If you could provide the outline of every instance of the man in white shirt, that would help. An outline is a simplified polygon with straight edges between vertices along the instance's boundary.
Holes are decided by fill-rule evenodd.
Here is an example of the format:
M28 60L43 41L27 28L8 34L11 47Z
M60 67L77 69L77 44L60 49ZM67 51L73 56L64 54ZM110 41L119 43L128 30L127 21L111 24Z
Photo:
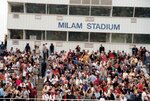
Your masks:
M47 52L47 59L49 55L48 45L46 42L45 44Z
M142 101L146 101L144 100L148 101L148 99L147 95L145 91L147 90L144 88L142 94Z
M44 93L43 91L42 100L47 101L48 101L50 97L49 96L45 91Z
M0 62L0 70L2 70L4 65L4 63Z
M43 55L44 61L47 57L47 49L44 43L43 46Z
M30 63L28 68L27 66L27 69L30 74L31 73L33 69L32 65Z

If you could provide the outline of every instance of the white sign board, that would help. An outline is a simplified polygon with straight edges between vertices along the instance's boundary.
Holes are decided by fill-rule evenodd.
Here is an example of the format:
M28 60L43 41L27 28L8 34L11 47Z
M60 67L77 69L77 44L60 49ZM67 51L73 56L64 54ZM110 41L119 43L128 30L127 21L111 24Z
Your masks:
M34 35L30 35L30 39L32 40L36 40L36 36Z

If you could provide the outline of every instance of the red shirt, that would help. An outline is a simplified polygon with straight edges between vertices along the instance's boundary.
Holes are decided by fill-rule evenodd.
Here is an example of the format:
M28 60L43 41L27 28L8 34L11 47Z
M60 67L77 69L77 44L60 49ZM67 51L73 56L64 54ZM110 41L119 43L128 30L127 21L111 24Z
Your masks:
M63 100L66 101L67 101L67 97L68 96L64 95Z
M53 71L54 75L59 74L58 69L56 69Z
M121 94L121 90L119 88L117 91L118 94Z
M141 92L142 90L143 92L143 84L138 84L138 86Z
M16 84L18 87L21 83L21 80L19 79L16 80Z
M99 78L97 78L94 83L95 85L99 85L100 81Z
M32 96L35 97L37 96L37 91L38 90L34 89L32 91Z
M113 57L115 57L113 53L110 53L109 57L113 59L115 58Z
M104 91L105 93L107 91L107 87L105 85L103 89Z

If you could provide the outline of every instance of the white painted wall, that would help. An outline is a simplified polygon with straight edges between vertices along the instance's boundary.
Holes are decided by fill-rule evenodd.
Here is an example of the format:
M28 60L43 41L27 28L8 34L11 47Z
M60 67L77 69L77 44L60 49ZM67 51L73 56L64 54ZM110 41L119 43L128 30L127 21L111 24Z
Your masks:
M80 44L81 50L86 49L84 50L89 50L91 52L92 50L97 51L99 48L101 44L105 47L106 52L110 51L108 50L113 50L118 51L116 50L123 51L123 49L126 53L130 53L131 55L131 51L132 47L136 44L132 45L134 44L129 44L113 43L90 43L94 45L93 46L92 48L86 48L85 46L85 42L66 42L50 41L41 41L25 40L19 40L18 39L19 43L18 45L13 45L13 40L10 40L9 38L8 43L7 49L10 50L11 47L14 47L14 49L19 48L21 51L24 50L24 49L26 45L26 43L29 43L31 47L32 51L34 48L35 43L39 42L40 44L40 48L42 52L42 46L45 42L46 43L49 45L52 43L54 44L55 48L55 52L60 52L62 50L69 51L69 49L70 49L74 50L78 44L79 46ZM150 50L150 45L146 44L137 44L135 45L139 48L140 46L145 47L146 47L146 49ZM61 45L63 46L60 46Z
M150 7L150 0L112 0L113 2L112 1L113 5L114 6L120 6L133 7Z
M135 7L133 6L138 7L150 7L150 0L112 0L112 5L115 6L125 6L130 7L128 6ZM69 4L70 0L6 0L9 2L16 2L31 3L36 3L51 4Z
M9 14L8 15L8 29L23 29L40 30L48 30L65 31L77 31L94 32L107 32L112 33L110 32L117 33L135 33L140 34L138 33L145 34L150 34L150 27L149 29L150 23L150 18L136 18L137 23L131 23L131 19L133 18L121 17L94 17L94 20L95 21L89 23L99 23L102 24L102 23L107 24L120 24L120 30L104 30L96 29L90 30L92 29L87 29L86 24L90 22L88 22L86 21L86 17L82 16L63 16L59 17L60 16L54 15L39 15L38 17L40 16L40 19L36 19L34 18L38 15L36 14L19 14L19 18L13 18L13 14L11 13ZM73 23L83 23L83 27L82 29L68 28L58 28L58 22L69 22L69 24ZM58 16L59 18L59 20L58 21Z
M27 3L35 3L48 4L69 4L69 0L6 0L9 2L14 2Z

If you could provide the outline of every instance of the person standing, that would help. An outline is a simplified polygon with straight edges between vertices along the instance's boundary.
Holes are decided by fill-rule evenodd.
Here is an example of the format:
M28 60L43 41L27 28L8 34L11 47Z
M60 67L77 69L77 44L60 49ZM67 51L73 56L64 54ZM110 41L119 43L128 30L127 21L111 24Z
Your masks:
M31 91L32 97L33 98L37 98L37 90L35 86ZM33 99L33 101L34 101L34 100Z
M79 53L81 48L80 47L78 44L76 48L75 48L77 53Z
M3 90L2 86L0 86L0 98L3 98L4 96L4 88Z
M25 47L25 51L26 53L31 52L31 49L29 43L27 43Z
M43 56L44 62L46 60L47 54L47 49L44 43L43 45Z
M48 59L49 54L48 45L49 44L45 43L46 51L47 49L46 55Z
M42 77L46 76L45 75L45 73L47 65L45 61L44 59L41 65L41 69Z
M105 52L105 49L101 43L101 47L99 48L99 52L102 53L102 51Z
M35 51L37 57L39 58L41 53L40 48L39 50L39 46L36 46Z
M138 50L138 49L135 44L134 47L132 49L132 55L135 55L136 57Z
M5 45L5 49L7 46L7 35L5 35L4 43Z
M51 43L50 48L50 54L54 53L54 47L53 43Z
M0 46L0 49L3 50L5 49L5 44L4 46L3 41Z

